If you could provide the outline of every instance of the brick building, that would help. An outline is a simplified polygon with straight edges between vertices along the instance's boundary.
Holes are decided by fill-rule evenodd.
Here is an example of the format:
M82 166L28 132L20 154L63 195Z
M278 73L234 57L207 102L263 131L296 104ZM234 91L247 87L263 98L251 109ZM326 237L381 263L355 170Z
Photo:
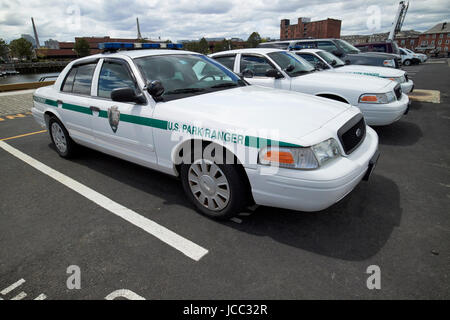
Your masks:
M325 20L315 21L310 22L310 18L298 18L298 23L290 25L290 19L285 19L281 20L280 27L280 40L286 40L308 38L340 38L341 25L342 21L335 19L331 19L329 18Z
M436 25L419 36L418 43L418 48L424 51L429 50L436 50L440 52L444 55L448 55L450 44L450 28L447 22L443 22Z

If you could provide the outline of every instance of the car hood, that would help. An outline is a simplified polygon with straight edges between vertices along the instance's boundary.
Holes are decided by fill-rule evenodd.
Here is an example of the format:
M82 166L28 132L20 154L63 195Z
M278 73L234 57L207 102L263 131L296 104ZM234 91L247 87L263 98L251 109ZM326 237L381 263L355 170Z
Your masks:
M404 75L405 71L398 69L382 67L373 66L359 65L346 65L341 67L333 69L337 72L352 73L372 76L381 77L400 77Z
M296 92L251 85L230 89L165 102L157 110L173 119L188 118L194 121L185 120L197 125L206 126L217 129L253 131L259 132L258 137L274 139L291 143L300 143L302 137L320 128L353 106L339 102Z
M392 81L386 79L370 76L346 73L319 71L317 71L312 73L298 77L292 78L292 82L294 89L297 84L299 88L304 84L314 87L318 87L323 88L323 92L327 92L327 88L346 90L350 90L359 91L361 94L369 92L374 93L381 93L386 91L385 87L392 85Z

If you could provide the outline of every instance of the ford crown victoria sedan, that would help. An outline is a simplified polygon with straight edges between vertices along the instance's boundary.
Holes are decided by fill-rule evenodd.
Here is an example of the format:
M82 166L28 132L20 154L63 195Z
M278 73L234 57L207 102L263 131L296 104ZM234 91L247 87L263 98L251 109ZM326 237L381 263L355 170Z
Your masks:
M214 59L243 76L250 83L261 86L296 91L311 94L351 104L360 108L368 125L388 125L400 119L407 110L409 102L408 96L404 95L399 84L391 80L361 75L324 72L317 72L316 68L305 60L290 52L278 49L260 49L243 49L220 52L211 55Z
M409 79L406 71L399 69L372 66L360 65L352 65L346 64L336 56L331 53L324 50L316 49L305 49L298 51L292 51L297 55L311 63L317 68L326 71L356 74L379 77L395 81L400 84L403 93L410 93L413 89L414 85L413 81Z
M378 137L374 130L367 126L359 109L340 102L295 92L271 89L250 85L235 74L212 59L193 52L165 50L136 50L100 54L76 60L64 69L53 86L38 88L34 94L33 115L37 122L46 127L59 155L68 158L75 153L78 144L178 177L188 197L202 214L215 218L228 218L238 213L245 205L256 204L303 211L317 211L327 208L344 197L363 179L368 179L378 157Z

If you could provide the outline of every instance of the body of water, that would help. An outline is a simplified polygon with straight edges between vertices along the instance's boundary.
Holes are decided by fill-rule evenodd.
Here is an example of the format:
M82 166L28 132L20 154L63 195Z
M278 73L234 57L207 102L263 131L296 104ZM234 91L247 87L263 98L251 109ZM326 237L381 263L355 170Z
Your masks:
M24 83L27 82L35 82L39 81L40 78L47 76L57 76L60 73L40 73L38 74L23 74L11 75L0 77L0 84ZM47 78L48 81L56 80L56 77L51 77L53 78Z

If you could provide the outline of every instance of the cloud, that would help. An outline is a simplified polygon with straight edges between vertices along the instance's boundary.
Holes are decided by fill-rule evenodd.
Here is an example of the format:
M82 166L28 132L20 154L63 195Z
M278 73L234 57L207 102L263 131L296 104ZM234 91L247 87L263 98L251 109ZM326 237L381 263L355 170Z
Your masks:
M254 0L250 1L234 0L134 0L127 1L115 0L97 0L81 1L59 0L0 0L0 37L9 41L18 37L24 33L32 34L30 16L34 17L41 41L51 38L63 41L73 41L75 36L89 36L136 37L136 17L139 17L141 32L144 37L176 40L181 39L197 39L201 37L240 37L246 39L253 31L257 31L264 37L278 38L280 20L284 18L291 19L294 24L298 17L309 17L315 20L334 18L343 20L341 34L366 34L371 33L367 26L368 15L367 8L372 5L378 6L381 11L379 32L388 32L396 14L398 2L390 0L317 0L302 1L294 0ZM445 20L450 16L450 11L447 0L411 0L403 28L424 31Z

